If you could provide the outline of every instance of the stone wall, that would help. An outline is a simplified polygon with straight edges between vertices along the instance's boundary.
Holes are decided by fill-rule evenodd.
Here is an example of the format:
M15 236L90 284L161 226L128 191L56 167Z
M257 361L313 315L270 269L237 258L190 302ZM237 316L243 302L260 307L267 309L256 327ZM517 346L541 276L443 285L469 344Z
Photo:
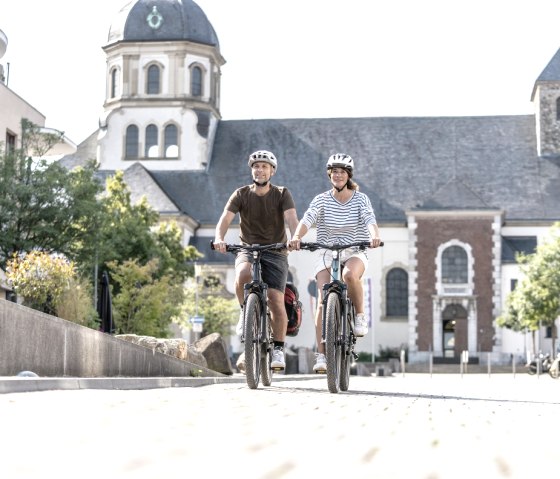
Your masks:
M46 377L148 377L223 376L223 374L200 366L114 337L38 311L4 300L0 298L0 376L12 376L27 370Z

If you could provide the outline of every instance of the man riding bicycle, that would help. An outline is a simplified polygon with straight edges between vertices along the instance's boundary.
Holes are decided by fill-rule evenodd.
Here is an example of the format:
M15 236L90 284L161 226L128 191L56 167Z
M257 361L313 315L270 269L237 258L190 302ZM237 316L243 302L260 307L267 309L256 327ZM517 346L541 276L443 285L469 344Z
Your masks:
M251 169L253 184L241 187L235 190L230 197L216 227L214 249L222 253L226 253L226 244L224 238L235 215L239 213L240 219L240 239L243 244L251 245L258 244L287 243L286 224L292 236L298 224L295 204L291 194L286 187L272 185L270 180L277 170L277 160L273 153L263 150L252 153L249 157L248 164ZM268 303L270 311L274 342L274 350L272 354L271 369L285 369L284 344L288 319L284 303L284 292L288 274L287 251L264 251L261 262L263 280L268 286ZM241 309L236 331L238 335L242 335L243 321L244 284L251 281L251 253L237 253L235 264L235 290Z
M353 179L354 161L349 155L338 153L330 156L327 162L327 174L332 185L331 189L316 196L311 202L290 241L290 249L300 249L300 241L312 225L317 225L317 242L329 244L342 244L369 240L371 249L381 245L380 235L372 205L367 195L359 192L359 187ZM343 278L348 287L348 293L356 309L355 327L354 332L357 337L365 336L368 331L368 322L365 317L362 278L368 266L367 252L356 249L348 249L343 251L341 256L344 267ZM324 344L322 344L322 285L330 282L330 271L332 256L330 251L322 251L317 260L315 271L319 295L315 320L318 351L313 371L318 372L325 372L327 367Z

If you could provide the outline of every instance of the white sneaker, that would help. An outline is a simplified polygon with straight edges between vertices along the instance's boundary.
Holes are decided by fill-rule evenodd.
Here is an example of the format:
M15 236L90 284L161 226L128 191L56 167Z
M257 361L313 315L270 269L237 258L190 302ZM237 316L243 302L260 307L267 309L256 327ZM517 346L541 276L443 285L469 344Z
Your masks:
M327 369L327 367L326 358L324 354L320 353L315 353L316 359L315 365L313 367L313 371L316 373L326 373Z
M272 353L271 366L272 369L285 369L286 364L285 363L284 354L282 349L278 348L274 348Z
M238 336L242 336L243 332L243 325L244 319L243 308L241 308L238 322L236 326L236 333Z
M354 333L356 337L361 337L365 336L368 332L368 323L363 313L361 313L357 315L356 314L355 321Z
M236 363L237 369L238 367L239 372L245 374L245 368L246 370L245 361L245 354L243 351L238 358Z

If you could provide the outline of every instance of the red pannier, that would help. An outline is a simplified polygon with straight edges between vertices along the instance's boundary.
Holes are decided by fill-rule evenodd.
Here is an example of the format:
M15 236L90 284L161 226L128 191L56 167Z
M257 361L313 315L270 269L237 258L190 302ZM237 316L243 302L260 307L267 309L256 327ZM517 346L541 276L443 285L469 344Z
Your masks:
M286 285L284 298L286 311L288 318L288 322L286 334L288 336L295 336L298 334L302 319L302 304L299 300L299 294L297 288L291 283L287 283Z

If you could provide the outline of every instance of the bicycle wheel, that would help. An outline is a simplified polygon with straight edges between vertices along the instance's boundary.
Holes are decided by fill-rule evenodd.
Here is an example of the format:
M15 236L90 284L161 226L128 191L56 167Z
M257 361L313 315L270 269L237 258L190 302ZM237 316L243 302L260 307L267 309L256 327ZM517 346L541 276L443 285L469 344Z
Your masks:
M351 363L352 361L352 341L350 325L354 317L353 308L350 304L349 306L351 313L348 315L346 336L342 340L340 367L340 391L347 391L349 387ZM341 329L341 334L343 334L342 327Z
M327 378L328 388L331 393L339 393L340 387L341 349L339 339L341 323L340 303L339 296L335 293L329 293L327 297L326 317L325 346L325 350L327 362Z
M255 389L259 386L261 357L261 350L259 342L260 308L260 302L257 293L250 293L247 298L244 309L245 313L244 338L245 351L246 379L247 384L251 389Z
M260 370L263 386L270 386L272 382L272 371L270 366L271 362L272 344L270 340L271 336L271 330L270 332L271 322L270 313L267 311L266 321L267 323L265 327L267 332L265 340L259 345L261 349Z

